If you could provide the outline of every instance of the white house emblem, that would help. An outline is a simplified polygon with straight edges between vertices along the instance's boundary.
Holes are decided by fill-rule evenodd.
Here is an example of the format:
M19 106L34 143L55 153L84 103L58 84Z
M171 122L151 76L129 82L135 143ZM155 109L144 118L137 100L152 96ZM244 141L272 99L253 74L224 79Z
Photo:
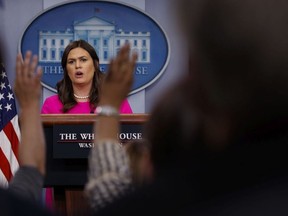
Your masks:
M129 42L133 51L138 53L138 60L135 71L135 81L132 89L131 94L135 93L147 87L157 80L165 70L168 63L170 53L169 42L165 33L161 27L148 15L144 12L130 6L114 2L104 1L78 1L59 5L44 11L31 22L22 35L19 48L22 53L31 50L39 55L39 63L43 68L43 75L42 82L43 86L55 92L55 88L57 81L63 77L63 71L61 65L61 58L64 50L68 43L74 40L83 39L87 41L95 48L100 60L100 69L105 72L109 61L118 51L123 44Z

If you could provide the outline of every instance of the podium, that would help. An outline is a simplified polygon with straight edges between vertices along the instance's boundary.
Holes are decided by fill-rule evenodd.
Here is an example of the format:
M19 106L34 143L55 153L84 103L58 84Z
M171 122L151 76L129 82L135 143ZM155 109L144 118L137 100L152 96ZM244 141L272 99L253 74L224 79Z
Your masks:
M43 123L46 142L46 176L44 180L44 187L54 187L54 194L55 210L62 215L89 215L89 207L86 199L83 193L84 186L87 181L88 161L88 155L94 144L94 139L93 126L97 118L96 114L41 114L42 123ZM120 122L120 132L118 136L122 144L125 144L128 140L141 138L142 134L143 125L148 119L148 114L121 114L119 118Z

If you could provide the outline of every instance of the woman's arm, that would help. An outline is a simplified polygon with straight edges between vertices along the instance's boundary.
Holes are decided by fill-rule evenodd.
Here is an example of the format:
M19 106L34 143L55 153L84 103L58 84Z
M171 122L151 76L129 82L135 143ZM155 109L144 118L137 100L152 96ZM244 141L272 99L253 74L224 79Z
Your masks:
M126 192L131 188L131 177L129 167L128 157L124 149L119 145L119 141L117 135L119 132L119 115L118 111L122 102L127 96L131 88L133 81L133 77L134 69L137 57L134 53L130 59L130 49L129 45L125 45L120 51L116 58L111 61L109 69L103 83L99 105L96 110L97 118L94 126L95 140L95 147L93 148L89 157L89 171L88 182L86 186L86 191L92 207L95 210L113 201Z
M129 45L125 45L119 52L117 57L111 61L106 77L102 85L101 92L101 98L98 107L104 107L108 106L115 111L115 115L105 115L105 113L98 113L97 120L95 124L95 135L96 142L102 139L113 139L118 140L117 135L119 131L119 120L116 112L119 110L122 103L127 96L130 90L133 83L133 75L137 57L134 53L130 59L130 49Z
M19 147L19 159L20 167L9 186L9 190L19 194L19 195L34 199L40 199L40 196L43 185L43 181L45 173L45 159L46 155L45 150L45 142L44 133L40 116L40 107L41 85L40 81L42 73L41 67L37 67L38 61L37 55L32 57L32 53L28 51L23 62L21 54L18 54L16 61L16 76L14 88L14 91L19 103L20 109L19 119L21 134L21 141Z

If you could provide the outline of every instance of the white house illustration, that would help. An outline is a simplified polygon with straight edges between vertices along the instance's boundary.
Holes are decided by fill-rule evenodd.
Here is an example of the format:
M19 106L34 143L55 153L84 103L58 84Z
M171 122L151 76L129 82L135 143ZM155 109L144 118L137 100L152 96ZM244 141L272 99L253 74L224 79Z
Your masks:
M95 49L98 55L101 64L106 64L112 57L116 55L122 45L129 42L133 51L138 53L138 63L150 63L150 32L128 32L121 29L116 29L115 23L109 22L99 18L99 17L94 16L83 21L74 21L73 25L73 29L69 29L56 31L39 31L39 63L61 63L61 58L65 48L71 41L81 39L85 40L91 44Z

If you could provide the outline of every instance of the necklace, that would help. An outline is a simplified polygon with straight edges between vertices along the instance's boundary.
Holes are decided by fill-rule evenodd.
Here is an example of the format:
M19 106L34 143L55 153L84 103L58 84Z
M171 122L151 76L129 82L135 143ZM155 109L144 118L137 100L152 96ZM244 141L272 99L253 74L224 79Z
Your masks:
M89 98L89 95L85 96L79 96L75 94L74 93L74 97L78 99L85 99Z

